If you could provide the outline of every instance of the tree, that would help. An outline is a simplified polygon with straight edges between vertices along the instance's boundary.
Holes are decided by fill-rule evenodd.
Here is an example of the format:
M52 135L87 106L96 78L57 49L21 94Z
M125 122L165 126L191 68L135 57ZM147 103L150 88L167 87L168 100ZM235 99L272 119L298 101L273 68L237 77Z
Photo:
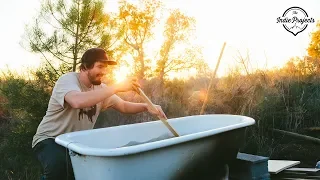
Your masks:
M293 78L297 78L300 80L302 80L302 78L308 78L308 77L312 79L312 77L320 75L320 64L319 59L314 58L309 56L306 56L302 58L298 57L293 57L289 59L289 60L282 69L282 71L284 74Z
M162 45L159 53L160 57L157 62L157 66L156 71L160 80L160 88L158 89L163 89L164 79L169 72L176 71L181 71L189 69L198 66L196 65L202 63L202 58L201 49L195 46L187 47L178 53L177 54L177 50L179 45L188 45L191 36L194 31L195 27L195 19L187 16L182 13L178 10L173 10L166 21L165 27L164 34L165 39Z
M120 5L119 12L120 10L119 17L125 29L124 34L124 41L130 48L131 54L134 60L134 70L140 80L145 78L145 71L149 68L146 62L144 49L147 42L152 38L154 34L152 30L155 26L158 21L157 16L156 16L161 7L161 3L156 0L140 0L138 5L126 2L125 0L121 0L119 3Z
M309 46L307 50L309 55L310 56L317 59L320 59L320 20L317 24L317 29L316 31L312 33L311 38L311 43L310 41Z
M117 42L121 38L122 32L118 23L110 13L110 15L103 13L104 5L102 1L98 0L74 0L70 1L60 0L53 2L49 0L45 0L41 6L41 10L33 25L30 27L26 26L27 43L32 52L39 53L43 56L46 62L49 66L56 74L60 74L66 71L75 71L77 66L80 62L82 53L89 48L96 47L101 47L107 50L108 55L112 55L113 49L111 48L116 48ZM57 64L59 68L56 67Z

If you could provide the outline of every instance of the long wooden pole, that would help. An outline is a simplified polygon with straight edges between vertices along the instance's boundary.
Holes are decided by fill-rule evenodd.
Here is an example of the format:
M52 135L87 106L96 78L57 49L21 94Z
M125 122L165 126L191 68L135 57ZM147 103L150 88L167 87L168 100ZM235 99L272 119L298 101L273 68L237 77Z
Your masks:
M211 78L208 89L207 88L207 92L201 109L200 114L201 116L204 112L207 104L208 99L208 95L210 91L213 81L214 77L215 78L217 71L218 68L222 57L222 55L226 45L226 43L225 41L221 50L219 58L215 68L215 70Z
M142 88L138 88L139 94L142 98L149 106L151 108L155 111L159 111L158 110L151 101L145 94L141 89ZM163 118L159 116L158 117L165 125L176 137L179 137L178 133L169 125L166 118Z
M296 138L307 141L312 142L318 144L320 144L320 139L314 137L303 135L296 133L286 131L278 129L270 129L274 132L279 133L285 135L292 136L290 137Z

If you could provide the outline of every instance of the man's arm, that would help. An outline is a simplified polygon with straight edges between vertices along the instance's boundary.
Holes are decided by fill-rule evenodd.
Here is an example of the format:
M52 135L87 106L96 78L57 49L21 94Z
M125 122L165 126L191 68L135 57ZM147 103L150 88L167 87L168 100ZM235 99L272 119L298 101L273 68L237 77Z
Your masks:
M120 99L112 106L111 107L118 111L122 113L131 114L133 114L143 112L148 110L147 105L148 104L142 103L136 103L130 102Z
M158 116L165 118L167 118L161 107L162 106L157 105L153 105L156 107L157 111L155 111L151 108L145 103L136 103L130 102L120 99L113 105L111 107L120 112L123 113L131 114L138 113L142 112L147 111L153 115Z
M85 92L73 91L67 93L65 97L65 101L69 103L71 107L76 108L80 108L89 107L94 105L100 102L118 92L114 86L109 86L111 87L103 87L99 89L94 90Z
M95 90L84 92L75 91L71 91L66 94L64 98L66 102L67 102L74 108L80 108L89 107L94 105L119 92L123 92L135 90L138 86L139 88L141 86L136 82L136 78L130 78L120 83L119 83L113 86L108 87L104 86L101 88ZM141 106L140 108L137 109L141 109Z

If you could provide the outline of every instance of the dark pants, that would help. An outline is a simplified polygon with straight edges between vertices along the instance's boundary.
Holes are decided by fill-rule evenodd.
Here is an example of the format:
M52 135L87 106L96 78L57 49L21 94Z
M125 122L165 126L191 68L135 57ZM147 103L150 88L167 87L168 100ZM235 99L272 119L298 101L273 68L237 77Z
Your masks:
M42 169L43 175L41 179L44 180L74 180L74 176L69 154L67 149L65 147L61 146L54 141L54 139L49 138L38 143L33 149L34 152L42 167Z

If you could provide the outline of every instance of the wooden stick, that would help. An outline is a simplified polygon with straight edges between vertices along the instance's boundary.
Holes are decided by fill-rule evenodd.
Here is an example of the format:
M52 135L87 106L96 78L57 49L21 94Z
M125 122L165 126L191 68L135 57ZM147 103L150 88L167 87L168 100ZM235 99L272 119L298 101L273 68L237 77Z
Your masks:
M308 127L310 128L305 128L305 130L312 131L320 131L320 127Z
M138 88L139 92L138 92L139 94L143 99L149 106L151 108L155 111L159 111L158 110L151 101L140 88ZM166 118L163 118L159 116L158 117L165 125L176 137L179 137L178 133L169 125Z
M320 139L313 137L308 136L299 134L297 133L290 132L278 129L270 129L274 132L279 133L281 134L290 136L295 138L299 138L299 139L311 142L318 144L320 144Z
M208 89L207 88L207 92L202 106L200 113L201 116L204 112L207 104L208 96L209 93L212 85L212 83L216 75L220 62L220 61L222 57L222 55L226 45L226 43L225 41L221 50L219 58L215 68L215 70L211 78Z

